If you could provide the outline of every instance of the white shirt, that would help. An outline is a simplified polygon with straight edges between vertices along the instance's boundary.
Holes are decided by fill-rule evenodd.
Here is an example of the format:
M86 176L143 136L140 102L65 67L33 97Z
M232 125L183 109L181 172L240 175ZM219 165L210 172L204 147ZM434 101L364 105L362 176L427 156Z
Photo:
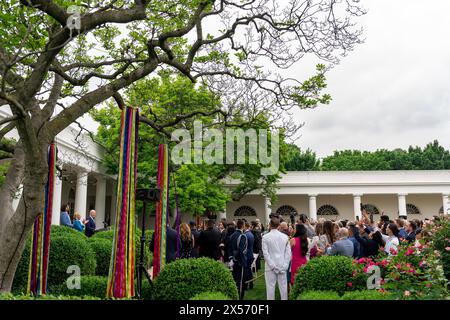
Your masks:
M398 251L398 248L399 242L398 238L394 236L391 236L386 239L385 252L391 255L390 249L392 248L393 249L396 251Z
M285 273L288 269L292 254L291 250L288 236L282 233L276 229L272 229L269 233L265 234L262 238L262 248L264 256L266 270L270 270L276 273Z

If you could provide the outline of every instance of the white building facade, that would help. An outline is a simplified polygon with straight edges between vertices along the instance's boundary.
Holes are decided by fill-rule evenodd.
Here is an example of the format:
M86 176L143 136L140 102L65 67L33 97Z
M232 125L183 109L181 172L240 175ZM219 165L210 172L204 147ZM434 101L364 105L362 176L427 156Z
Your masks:
M226 214L227 219L244 218L251 221L258 217L261 221L268 221L271 212L276 212L288 218L290 213L305 214L314 219L322 218L356 220L360 213L361 205L375 217L383 213L387 215L392 219L401 216L406 216L410 219L419 219L430 218L441 213L450 213L450 170L422 170L418 171L352 171L288 172L280 180L276 203L272 203L257 191L245 196L239 201L232 202L227 205Z

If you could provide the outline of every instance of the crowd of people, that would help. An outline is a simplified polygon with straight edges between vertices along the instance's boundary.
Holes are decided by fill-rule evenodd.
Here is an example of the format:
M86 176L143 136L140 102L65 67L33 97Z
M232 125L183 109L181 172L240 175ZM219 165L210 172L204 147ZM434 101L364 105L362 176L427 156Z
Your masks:
M193 221L181 224L179 233L174 229L167 227L167 263L179 258L207 257L224 262L229 267L237 286L240 298L243 299L246 291L252 289L255 278L253 273L261 268L261 259L264 259L265 266L264 271L267 299L271 300L275 299L275 289L278 283L281 300L287 300L290 287L294 284L298 270L310 260L323 255L337 255L357 258L374 257L383 252L387 255L396 255L400 241L414 243L424 236L422 226L430 220L408 219L404 216L392 220L388 215L382 214L376 222L373 217L363 210L360 218L354 221L344 220L331 220L323 218L313 221L303 214L290 216L290 221L285 221L280 215L272 214L268 225L265 229L258 218L250 222L243 219L229 221L222 219L217 224L215 220L209 220L198 225ZM153 252L153 238L150 248Z

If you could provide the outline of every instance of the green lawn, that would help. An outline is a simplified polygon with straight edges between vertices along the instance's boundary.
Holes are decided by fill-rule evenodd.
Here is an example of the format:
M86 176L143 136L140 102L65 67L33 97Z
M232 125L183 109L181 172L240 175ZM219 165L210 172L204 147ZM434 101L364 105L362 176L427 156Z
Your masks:
M264 274L264 263L262 260L261 263L262 269L258 271L258 276L261 276L255 281L254 282L254 288L246 291L244 296L244 300L266 300L266 290ZM277 287L275 291L275 294L276 300L280 300L280 297L278 287Z

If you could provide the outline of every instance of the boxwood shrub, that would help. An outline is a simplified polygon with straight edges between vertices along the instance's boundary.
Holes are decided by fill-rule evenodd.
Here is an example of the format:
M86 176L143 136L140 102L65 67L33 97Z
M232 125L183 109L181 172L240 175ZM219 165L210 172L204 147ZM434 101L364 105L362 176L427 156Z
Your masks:
M48 282L48 286L49 292L62 283L70 276L67 272L67 268L72 265L76 265L80 267L80 271L82 275L91 275L95 274L96 266L95 254L88 242L87 238L74 233L70 231L64 232L66 230L58 230L55 234L51 234L49 257ZM13 292L17 293L26 292L26 288L28 279L28 271L30 254L31 240L31 235L28 238L16 271L13 283ZM70 230L68 227L60 227Z
M190 300L230 300L230 298L220 292L202 292L204 293L200 293L191 298Z
M333 291L307 291L300 293L300 294L297 298L297 300L340 300L340 297L338 293Z
M166 265L154 282L154 298L157 300L187 300L202 292L220 292L232 299L238 299L238 294L236 285L230 272L221 262L206 258L200 258L196 259L180 259Z
M112 240L109 240L101 238L96 238L90 237L89 244L93 250L95 254L96 258L96 268L95 275L100 276L108 276L111 257L112 249Z
M71 235L81 237L79 238L87 239L87 238L84 233L85 232L76 231L78 230L66 226L56 225L52 225L51 228L51 236Z
M301 292L313 290L326 291L333 291L339 294L343 294L346 290L351 289L346 285L351 282L353 269L351 258L342 256L324 256L312 259L305 266L301 267L296 276L295 282L290 294L290 299L296 299Z
M58 294L62 295L73 296L92 296L100 298L104 300L106 296L107 282L107 277L103 276L80 276L80 289L68 289L66 283L61 283L56 290Z

